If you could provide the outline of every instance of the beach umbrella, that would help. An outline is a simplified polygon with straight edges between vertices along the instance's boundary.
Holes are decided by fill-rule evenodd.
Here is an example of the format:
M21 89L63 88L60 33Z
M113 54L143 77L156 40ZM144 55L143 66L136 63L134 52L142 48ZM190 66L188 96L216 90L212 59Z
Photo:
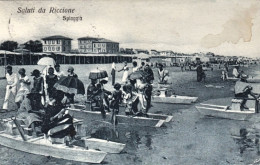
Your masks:
M128 76L128 79L133 80L142 78L146 78L148 75L145 71L141 70L137 71L136 71L132 73Z
M37 63L39 65L50 66L54 66L56 64L54 59L50 57L44 57L40 59Z
M66 93L73 94L80 94L84 95L85 94L85 90L84 85L79 79L71 76L64 76L62 77L55 83L54 88L57 88L55 89L60 90Z
M92 70L89 74L89 79L102 79L108 77L108 75L106 71L105 70L101 70L97 69L96 70Z

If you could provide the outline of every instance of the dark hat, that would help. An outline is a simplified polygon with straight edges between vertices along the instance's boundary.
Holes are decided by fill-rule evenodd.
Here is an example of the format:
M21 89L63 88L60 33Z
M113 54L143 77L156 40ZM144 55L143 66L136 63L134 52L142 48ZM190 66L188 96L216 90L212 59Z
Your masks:
M117 82L114 86L115 89L119 90L121 87L122 86L118 83Z
M74 71L74 68L71 66L69 66L68 68L68 72L70 69L70 71Z
M26 72L24 68L20 68L18 72L20 73L21 72L25 73Z
M8 65L7 64L6 69L12 69L12 66Z
M40 75L40 71L36 69L35 70L34 69L32 73L31 71L31 76L33 76Z

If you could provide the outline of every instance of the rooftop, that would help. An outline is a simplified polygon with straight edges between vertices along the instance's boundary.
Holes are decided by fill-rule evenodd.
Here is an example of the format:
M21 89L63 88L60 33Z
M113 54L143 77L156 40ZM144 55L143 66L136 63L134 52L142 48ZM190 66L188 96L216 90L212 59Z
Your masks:
M98 38L92 37L86 36L88 37L82 37L77 39L80 40L94 40L96 42L100 42L113 43L119 43L117 42L103 38Z
M51 36L43 38L41 39L43 40L56 39L60 39L73 40L70 38L59 35L54 35L56 36Z

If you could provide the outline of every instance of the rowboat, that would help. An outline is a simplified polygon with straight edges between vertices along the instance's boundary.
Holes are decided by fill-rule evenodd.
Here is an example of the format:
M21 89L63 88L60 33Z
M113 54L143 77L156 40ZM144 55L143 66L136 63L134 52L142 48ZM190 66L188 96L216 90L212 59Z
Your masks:
M30 129L29 129L18 123L16 119L6 118L8 119L2 119L1 122L5 128L5 130L0 132L0 145L10 148L28 153L45 156L51 156L57 158L75 161L90 163L101 163L107 154L108 153L101 150L98 151L88 146L82 147L74 145L70 146L65 146L65 138L60 138L52 139L53 141L51 142L43 136L37 137L29 136ZM75 128L78 133L81 128L82 122L81 120L73 119L73 123ZM104 142L96 140L96 143L104 143Z
M177 104L191 104L197 101L198 97L181 96L177 95L172 95L169 97L163 96L159 95L161 96L153 96L152 98L152 102L158 103L162 103Z
M165 123L169 122L172 120L173 116L164 115L160 114L147 113L148 117L131 116L125 115L116 115L118 123L124 123L132 125L148 126L153 127L160 127ZM106 113L106 119L102 118L101 112L97 111L90 111L85 109L87 109L86 106L82 105L71 105L71 107L67 109L71 115L77 118L82 119L83 119L84 122L95 121L101 121L110 122L112 117L112 114L110 113Z
M12 135L8 134L3 131L1 132L0 133L0 145L10 148L28 153L45 156L51 156L57 158L69 160L82 162L89 163L101 163L104 159L107 154L106 152L94 150L95 149L87 149L83 147L75 146L70 147L66 146L63 144L53 144L48 141L43 137L33 138L30 136L25 135L28 141L24 141L20 135Z
M109 153L119 153L125 148L125 144L114 142L106 140L94 138L85 137L81 138L81 141L82 139L85 145L85 147L87 147L93 149L98 150Z
M224 106L209 104L205 104L201 103L200 106L195 106L196 108L201 114L205 116L209 116L213 117L229 119L236 120L242 120L242 121L250 119L255 113L255 109L253 108L248 109L250 110L244 111L233 109L229 109L229 106Z

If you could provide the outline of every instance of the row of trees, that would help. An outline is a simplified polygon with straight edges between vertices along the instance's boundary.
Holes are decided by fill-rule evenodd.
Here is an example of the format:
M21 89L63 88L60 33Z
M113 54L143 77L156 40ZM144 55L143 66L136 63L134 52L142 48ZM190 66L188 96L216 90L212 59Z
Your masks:
M33 41L34 40L29 40L31 41L28 41L21 45L25 45L24 46L20 48L26 49L32 52L42 52L42 45L41 41L37 40ZM4 41L0 46L0 50L3 50L12 51L18 48L19 46L18 42L14 41Z

